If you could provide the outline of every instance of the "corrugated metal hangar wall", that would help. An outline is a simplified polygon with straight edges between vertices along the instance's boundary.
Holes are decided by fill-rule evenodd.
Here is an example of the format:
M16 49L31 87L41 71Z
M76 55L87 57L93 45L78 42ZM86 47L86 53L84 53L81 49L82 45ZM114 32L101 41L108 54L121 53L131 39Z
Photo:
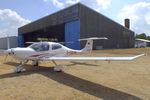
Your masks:
M134 47L134 32L124 27L108 18L89 8L80 3L77 4L50 15L31 23L19 28L18 31L19 38L18 40L20 48L28 45L25 42L39 41L39 39L43 39L46 41L51 41L62 42L62 41L66 42L66 44L65 45L71 48L78 49L83 48L86 42L82 42L76 41L81 38L98 37L107 37L110 39L108 40L100 40L94 41L94 49L101 48L127 48ZM67 43L68 42L75 42L73 43Z
M107 40L98 40L94 42L94 48L102 46L104 48L129 48L134 47L134 32L133 32L127 28L119 24L95 11L92 10L92 9L85 7L87 6L82 5L81 7L80 5L80 10L79 14L81 27L80 26L81 31L80 38L91 37L95 36L100 37L106 37L109 39ZM81 44L82 46L85 44Z
M7 39L9 38L9 44L10 48L14 48L17 47L18 43L18 37L16 36L10 36L8 37L6 37L0 38L0 49L8 49L8 40Z

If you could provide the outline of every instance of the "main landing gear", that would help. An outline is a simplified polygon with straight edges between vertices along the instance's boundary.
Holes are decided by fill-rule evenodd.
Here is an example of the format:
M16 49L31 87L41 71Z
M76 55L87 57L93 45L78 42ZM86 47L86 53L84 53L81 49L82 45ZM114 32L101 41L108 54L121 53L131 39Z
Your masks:
M16 73L22 73L20 72L25 71L24 67L22 66L28 62L28 60L25 61L21 61L19 65L17 66L16 67L14 71ZM60 72L64 71L65 66L59 65L57 65L55 61L51 61L55 64L54 71L56 72ZM38 66L39 65L38 61L33 61L32 64L34 66Z
M32 61L32 65L35 66L39 66L39 62L35 60L36 61Z
M66 66L58 65L57 65L55 61L51 61L55 64L54 71L56 72L60 72L64 71L64 67Z

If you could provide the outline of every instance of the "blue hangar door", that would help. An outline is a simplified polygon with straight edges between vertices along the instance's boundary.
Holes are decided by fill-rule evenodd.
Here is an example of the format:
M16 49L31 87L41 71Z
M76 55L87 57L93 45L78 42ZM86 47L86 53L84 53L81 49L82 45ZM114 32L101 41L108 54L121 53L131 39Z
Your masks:
M24 35L18 35L18 47L24 47L25 46L24 43Z
M80 42L77 40L80 39L80 21L78 20L75 21L72 21L65 24L65 43L66 41L65 45L70 48L75 49L80 49ZM73 42L74 43L69 43L69 42Z

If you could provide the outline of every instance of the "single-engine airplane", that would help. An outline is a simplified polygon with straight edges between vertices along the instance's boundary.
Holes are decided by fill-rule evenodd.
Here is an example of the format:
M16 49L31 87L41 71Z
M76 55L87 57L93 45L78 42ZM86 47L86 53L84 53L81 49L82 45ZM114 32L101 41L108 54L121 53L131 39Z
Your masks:
M86 44L84 48L80 50L77 50L71 49L59 43L53 42L35 42L29 46L25 48L26 47L22 48L16 47L18 48L13 48L6 50L1 50L0 53L2 55L9 55L19 60L20 62L20 64L15 68L15 72L19 73L23 71L24 70L23 65L27 63L28 61L32 61L32 65L34 66L38 66L38 62L41 61L51 61L55 64L54 71L63 71L63 66L57 65L55 61L88 61L92 60L95 61L99 60L110 61L127 61L132 60L139 57L143 56L145 54L142 54L130 57L68 57L69 55L81 53L87 51L91 51L93 48L93 40L103 39L106 40L108 39L105 37L100 37L102 38L97 37L93 37L91 38L80 39L80 41L85 40L87 40Z

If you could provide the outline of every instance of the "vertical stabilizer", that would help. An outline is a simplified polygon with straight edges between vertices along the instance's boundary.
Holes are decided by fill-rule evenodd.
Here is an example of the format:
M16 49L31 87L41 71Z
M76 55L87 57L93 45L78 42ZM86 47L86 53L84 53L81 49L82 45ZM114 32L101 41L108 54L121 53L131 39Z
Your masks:
M103 40L101 39L107 40L109 38L103 37L94 37L90 38L80 39L80 41L87 40L85 47L81 50L83 51L89 51L93 50L93 40Z

